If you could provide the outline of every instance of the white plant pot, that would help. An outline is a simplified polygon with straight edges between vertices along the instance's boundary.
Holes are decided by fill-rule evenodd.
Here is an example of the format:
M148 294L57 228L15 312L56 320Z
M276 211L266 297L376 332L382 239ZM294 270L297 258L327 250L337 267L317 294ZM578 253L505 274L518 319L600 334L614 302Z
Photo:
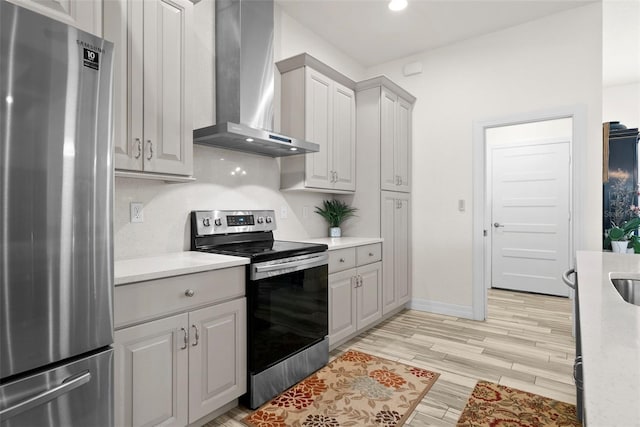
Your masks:
M329 237L333 237L331 238L337 237L341 237L341 228L339 227L330 227L329 230Z
M628 241L612 241L611 243L612 247L612 251L615 253L627 253L627 251Z

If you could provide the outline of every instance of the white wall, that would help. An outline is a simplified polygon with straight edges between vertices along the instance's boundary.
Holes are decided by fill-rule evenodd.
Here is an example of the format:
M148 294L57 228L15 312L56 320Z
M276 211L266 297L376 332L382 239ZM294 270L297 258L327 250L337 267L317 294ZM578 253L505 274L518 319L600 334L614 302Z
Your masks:
M355 81L362 80L365 73L365 68L356 61L342 52L338 47L328 43L316 34L305 27L282 10L280 6L275 4L275 43L274 56L276 61L294 56L301 53L308 53L312 56L339 71L343 74Z
M603 90L603 122L618 121L630 128L636 128L640 127L640 82L606 87Z
M123 178L115 178L115 259L140 257L189 249L190 224L188 216L191 210L202 209L276 209L278 230L274 233L277 239L295 239L326 236L327 226L323 219L313 212L313 208L331 195L316 193L283 193L279 191L280 184L279 161L271 158L194 145L194 176L197 182L180 184L169 184L159 181ZM274 56L276 61L305 51L354 79L360 79L365 70L355 62L293 20L276 7ZM203 56L196 58L194 93L194 125L200 127L215 123L215 88L213 83L214 59L210 56L214 51L212 26L213 14L212 0L204 0L196 5L196 24L199 28L195 40L196 47ZM129 202L144 202L144 223L129 223ZM230 175L238 167L248 173L245 175ZM287 208L288 218L283 220L280 215L282 206ZM305 206L309 208L309 216L303 219L302 212Z
M601 5L592 4L460 43L371 68L366 73L370 76L385 74L417 97L413 115L413 298L428 305L443 307L449 306L458 311L468 310L472 302L472 189L472 130L474 121L483 121L525 113L576 105L585 106L588 114L588 141L577 141L578 149L586 151L585 175L579 178L587 190L577 211L582 219L585 248L598 249L600 244L601 216L601 120L602 114ZM420 60L424 70L422 74L408 77L402 75L403 64ZM463 214L457 210L457 199L466 199L467 209Z

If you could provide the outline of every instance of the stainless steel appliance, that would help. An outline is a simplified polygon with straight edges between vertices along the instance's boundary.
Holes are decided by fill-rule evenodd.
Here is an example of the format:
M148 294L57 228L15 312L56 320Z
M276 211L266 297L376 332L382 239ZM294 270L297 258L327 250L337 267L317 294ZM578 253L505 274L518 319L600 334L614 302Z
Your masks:
M576 350L573 371L573 375L576 388L576 411L578 420L583 422L584 406L584 397L583 366L582 356L579 306L579 294L577 273L574 267L563 273L562 278L564 283L575 292L572 310L573 328L573 334L575 337ZM575 275L575 281L571 281L570 276Z
M320 148L318 144L273 132L274 120L274 62L273 58L274 32L274 0L217 0L215 4L216 82L216 125L194 130L194 143L208 145L274 157L280 157L305 153L318 152Z
M273 235L276 225L274 211L262 211L195 211L191 213L191 249L196 250L250 258L250 263L247 267L247 305L248 391L242 402L254 409L328 363L328 262L327 245L273 240Z
M112 161L111 116L112 43L4 1L0 0L0 375L0 426L113 426L112 348L113 336Z

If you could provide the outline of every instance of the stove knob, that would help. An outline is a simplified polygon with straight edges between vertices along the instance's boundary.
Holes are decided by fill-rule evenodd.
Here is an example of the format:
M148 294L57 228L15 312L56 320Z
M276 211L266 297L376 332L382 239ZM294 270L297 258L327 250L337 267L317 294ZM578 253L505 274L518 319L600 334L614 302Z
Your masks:
M205 227L209 227L211 225L210 221L210 217L209 219L208 217L203 219L203 224Z
M264 218L262 217L258 217L257 219L257 223L260 224L262 224L264 222Z
M222 223L220 218L216 218L214 221L215 226L221 226L222 224Z
M268 224L272 222L272 217L268 216L266 218L266 223Z

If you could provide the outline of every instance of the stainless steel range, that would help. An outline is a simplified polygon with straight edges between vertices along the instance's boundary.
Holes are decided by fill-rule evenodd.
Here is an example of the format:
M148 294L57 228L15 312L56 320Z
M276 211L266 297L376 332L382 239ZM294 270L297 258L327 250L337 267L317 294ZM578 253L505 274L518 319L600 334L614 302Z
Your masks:
M274 240L273 232L276 228L275 214L272 210L251 211L192 211L191 216L191 250L209 252L250 258L251 262L247 267L247 305L248 391L243 400L244 404L254 409L328 363L328 258L327 245Z

